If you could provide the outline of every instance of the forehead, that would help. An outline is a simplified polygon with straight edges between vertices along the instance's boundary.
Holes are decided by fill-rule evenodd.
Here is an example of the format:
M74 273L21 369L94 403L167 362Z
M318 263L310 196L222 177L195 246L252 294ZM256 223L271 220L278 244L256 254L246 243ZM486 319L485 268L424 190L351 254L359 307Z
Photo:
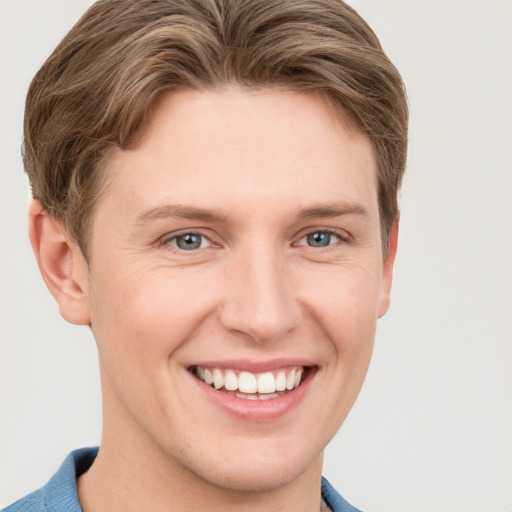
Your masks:
M146 202L187 204L191 202L206 207L240 207L247 211L252 205L256 208L303 203L344 200L365 202L364 208L376 209L376 162L370 141L354 129L320 97L291 91L224 89L212 91L183 91L166 95L155 108L136 147L128 150L116 150L111 157L107 170L111 175L111 183L102 201L124 199L129 207Z

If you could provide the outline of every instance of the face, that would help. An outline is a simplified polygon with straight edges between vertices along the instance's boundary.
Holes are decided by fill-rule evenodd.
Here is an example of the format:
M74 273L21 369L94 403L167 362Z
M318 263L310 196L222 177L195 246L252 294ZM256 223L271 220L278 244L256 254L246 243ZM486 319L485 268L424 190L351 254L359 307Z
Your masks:
M309 471L320 471L323 449L343 422L360 389L371 357L376 321L387 309L393 255L383 258L379 222L375 160L369 140L337 121L324 102L316 97L289 92L230 90L211 92L180 91L161 100L137 148L114 152L109 165L110 183L97 204L92 232L86 294L91 324L99 349L104 405L104 440L141 459L147 457L213 485L234 489L270 489L290 483Z

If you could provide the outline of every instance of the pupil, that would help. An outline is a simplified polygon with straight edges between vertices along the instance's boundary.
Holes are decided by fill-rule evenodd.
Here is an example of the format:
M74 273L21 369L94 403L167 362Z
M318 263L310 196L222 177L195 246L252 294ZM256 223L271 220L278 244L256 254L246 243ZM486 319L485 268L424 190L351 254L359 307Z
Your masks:
M317 247L324 247L329 245L331 236L329 233L320 232L316 232L308 235L307 237L307 241L310 246Z
M201 236L194 234L187 234L177 238L177 244L180 249L187 250L191 250L200 248L201 244Z

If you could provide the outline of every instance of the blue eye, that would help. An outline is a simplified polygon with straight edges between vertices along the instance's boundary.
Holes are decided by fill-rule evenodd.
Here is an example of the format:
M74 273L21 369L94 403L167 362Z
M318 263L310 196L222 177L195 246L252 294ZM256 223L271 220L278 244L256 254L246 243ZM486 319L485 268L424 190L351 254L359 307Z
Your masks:
M309 247L321 248L326 247L338 242L342 239L337 235L328 231L318 231L311 233L302 238Z
M195 233L184 233L186 234L179 235L172 238L168 242L168 244L181 250L188 251L192 251L203 248L208 246L208 240L203 235Z

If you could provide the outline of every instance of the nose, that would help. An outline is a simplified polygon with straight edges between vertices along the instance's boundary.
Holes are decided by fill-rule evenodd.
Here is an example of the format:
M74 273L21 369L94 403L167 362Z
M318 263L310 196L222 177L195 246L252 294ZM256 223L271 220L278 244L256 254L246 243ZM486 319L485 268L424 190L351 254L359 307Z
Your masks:
M221 323L226 330L236 333L259 343L277 341L284 338L299 325L302 314L292 273L286 264L284 256L273 250L259 249L247 254L236 257L227 270L225 294L219 313Z

